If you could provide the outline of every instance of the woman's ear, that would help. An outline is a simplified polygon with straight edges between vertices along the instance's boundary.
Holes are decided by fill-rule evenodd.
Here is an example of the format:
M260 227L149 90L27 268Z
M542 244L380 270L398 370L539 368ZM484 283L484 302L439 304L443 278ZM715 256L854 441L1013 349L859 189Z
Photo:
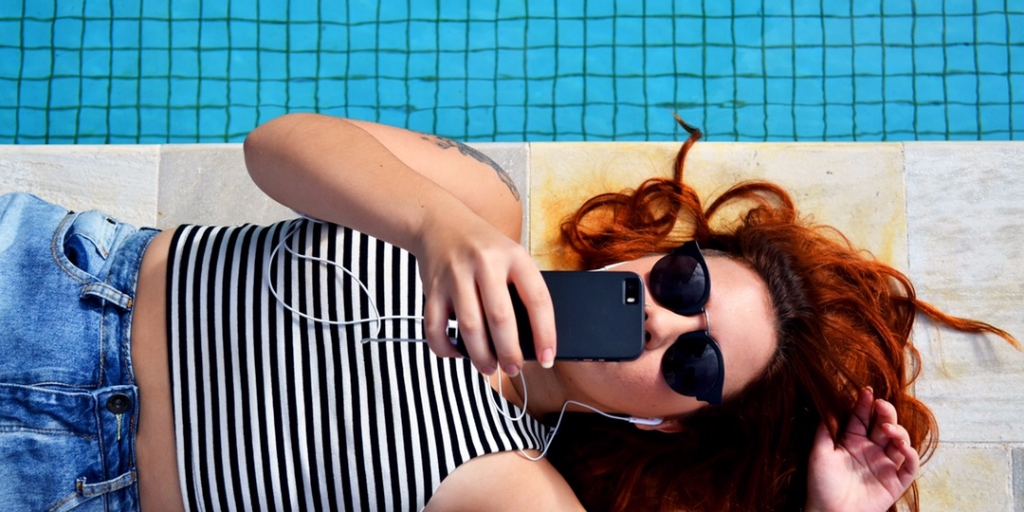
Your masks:
M658 431L664 433L676 433L682 431L682 426L678 420L672 419L667 419L655 425L639 423L635 423L636 427L641 430L648 431Z

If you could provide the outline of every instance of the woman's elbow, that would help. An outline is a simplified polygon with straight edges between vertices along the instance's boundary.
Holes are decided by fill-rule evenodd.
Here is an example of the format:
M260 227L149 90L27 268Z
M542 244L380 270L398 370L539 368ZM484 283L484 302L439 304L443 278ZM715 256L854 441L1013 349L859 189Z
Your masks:
M284 164L291 145L290 141L296 129L311 120L305 118L310 114L286 114L259 125L246 136L243 145L243 154L246 168L250 176L259 187L264 190L277 179L275 175L285 170Z

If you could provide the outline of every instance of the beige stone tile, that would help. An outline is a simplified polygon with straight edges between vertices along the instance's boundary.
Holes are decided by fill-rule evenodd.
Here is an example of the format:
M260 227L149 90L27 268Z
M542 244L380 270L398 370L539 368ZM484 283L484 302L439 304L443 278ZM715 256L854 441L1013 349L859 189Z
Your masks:
M469 143L468 145L482 152L496 163L510 176L518 191L523 209L523 232L521 241L525 246L528 242L529 230L530 199L529 176L529 145L525 143Z
M159 146L153 145L116 146L110 145L10 145L0 147L0 194L12 192L27 192L70 209L80 211L92 209L101 210L123 221L137 225L156 226L157 182L159 163Z
M265 224L296 216L292 211L268 197L252 182L246 170L241 144L184 144L162 146L160 167L159 226L165 228L187 223L225 225L233 225L245 223Z
M942 443L930 461L924 466L922 474L918 481L921 498L921 510L927 512L931 511L954 512L1013 512L1013 503L1010 449L1003 445L969 445Z
M601 193L635 187L646 178L656 176L671 176L672 160L679 145L674 143L531 143L530 148L530 251L541 268L564 268L568 265L559 248L558 240L560 223L589 198Z
M162 145L159 205L160 227L169 227L184 223L196 223L232 225L246 222L263 224L295 216L291 211L269 198L253 184L245 168L241 144L204 144L200 145ZM481 143L471 145L492 159L508 173L517 187L524 202L524 226L528 225L528 153L528 146L524 143Z
M1024 205L1020 199L1024 194L1019 167L1024 158L1024 143L974 143L907 143L906 148L910 274L917 286L918 296L950 314L981 319L1005 329L1019 338L1024 336ZM915 341L923 356L923 372L916 389L917 396L934 409L944 440L970 442L1024 440L1024 362L1024 355L995 337L970 336L922 325L916 332Z
M728 186L743 180L764 179L776 182L789 190L801 212L820 222L836 226L859 246L900 268L906 268L906 249L903 168L901 145L895 143L859 144L808 143L697 143L688 157L685 178L706 202L726 190ZM675 155L680 145L676 143L537 143L531 144L531 252L543 268L562 268L568 260L558 251L559 223L588 198L603 192L635 187L645 179L654 176L670 177Z

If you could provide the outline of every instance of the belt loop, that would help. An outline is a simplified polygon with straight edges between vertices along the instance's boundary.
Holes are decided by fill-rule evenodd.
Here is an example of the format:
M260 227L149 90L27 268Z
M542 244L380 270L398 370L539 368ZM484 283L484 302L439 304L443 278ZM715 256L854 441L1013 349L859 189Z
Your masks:
M94 484L90 484L86 483L86 477L79 478L76 482L76 488L80 495L89 498L99 496L106 493L119 490L129 486L135 483L137 478L136 471L133 469L111 480L101 482Z
M80 297L91 296L95 296L117 305L126 310L131 308L133 304L132 298L128 295L120 291L105 283L99 282L93 282L85 285L82 289Z

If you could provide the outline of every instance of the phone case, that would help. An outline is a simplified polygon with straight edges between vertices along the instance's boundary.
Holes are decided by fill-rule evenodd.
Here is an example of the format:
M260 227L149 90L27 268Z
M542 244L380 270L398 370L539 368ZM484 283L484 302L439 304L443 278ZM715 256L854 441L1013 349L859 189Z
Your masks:
M557 360L622 361L636 359L642 352L644 345L644 288L638 275L632 272L610 271L542 271L553 302L557 336ZM526 360L536 360L528 314L514 287L509 286L515 312L521 349ZM456 346L463 355L469 356L459 335Z

